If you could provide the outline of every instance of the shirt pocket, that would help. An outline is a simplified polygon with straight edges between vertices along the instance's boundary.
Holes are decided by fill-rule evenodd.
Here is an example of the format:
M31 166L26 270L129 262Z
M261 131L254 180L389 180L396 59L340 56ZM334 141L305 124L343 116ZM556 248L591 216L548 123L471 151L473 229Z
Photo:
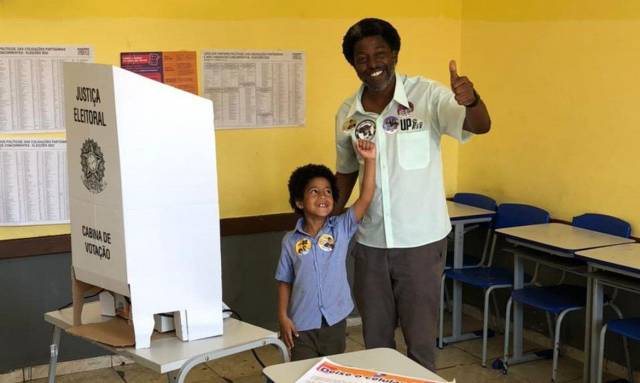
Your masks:
M402 168L409 170L420 169L424 168L429 164L430 138L430 131L427 129L414 132L400 133L397 138L398 142L399 162Z

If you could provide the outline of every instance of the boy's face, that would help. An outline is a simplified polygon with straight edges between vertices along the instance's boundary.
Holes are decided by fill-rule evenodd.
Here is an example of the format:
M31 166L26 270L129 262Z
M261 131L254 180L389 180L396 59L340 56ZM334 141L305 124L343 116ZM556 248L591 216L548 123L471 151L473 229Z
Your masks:
M296 206L304 211L305 218L324 218L330 215L333 209L334 203L331 186L328 180L323 177L315 177L308 182L304 191L303 200L296 201Z

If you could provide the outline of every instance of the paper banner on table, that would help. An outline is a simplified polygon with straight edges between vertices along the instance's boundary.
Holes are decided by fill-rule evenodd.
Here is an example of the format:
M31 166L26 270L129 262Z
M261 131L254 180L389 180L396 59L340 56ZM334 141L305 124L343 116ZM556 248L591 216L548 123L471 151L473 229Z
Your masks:
M189 92L198 95L196 60L196 51L172 51L170 52L122 52L120 58L121 64L121 68L126 69L135 73Z
M372 370L344 366L333 362L324 357L302 376L296 383L369 383L373 382L382 383L455 383L455 379L450 382L443 380L436 380L405 376Z

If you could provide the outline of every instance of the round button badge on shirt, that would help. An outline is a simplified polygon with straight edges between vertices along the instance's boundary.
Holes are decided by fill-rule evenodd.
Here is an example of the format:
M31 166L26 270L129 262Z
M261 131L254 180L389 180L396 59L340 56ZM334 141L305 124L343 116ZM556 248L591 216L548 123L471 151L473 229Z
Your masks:
M391 134L395 133L398 129L399 125L399 119L395 116L389 116L384 119L383 126L383 128L386 133Z
M311 241L308 239L301 239L296 242L295 246L295 250L296 254L300 256L306 254L310 251L311 247Z
M327 251L328 252L333 250L335 246L335 241L333 237L329 234L322 234L318 240L318 245L323 251Z
M355 130L355 134L356 138L371 141L374 139L376 131L376 122L370 119L366 119L358 123Z

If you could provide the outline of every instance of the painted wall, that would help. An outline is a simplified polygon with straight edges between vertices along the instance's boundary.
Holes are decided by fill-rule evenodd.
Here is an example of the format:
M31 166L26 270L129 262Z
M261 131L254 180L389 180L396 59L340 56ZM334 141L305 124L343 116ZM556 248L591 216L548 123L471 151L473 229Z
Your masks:
M640 55L640 3L628 1L603 2L592 0L517 2L503 0L463 1L461 58L489 107L493 123L492 132L471 145L460 146L457 190L479 192L492 196L499 202L524 202L545 208L556 218L570 221L573 216L589 211L617 216L630 222L637 237L640 229L640 180L637 176L638 143L640 139L637 90L640 84L637 60ZM584 318L582 313L568 316L563 326L563 343L582 349L584 333ZM606 357L624 365L621 337L608 335ZM622 292L616 301L626 316L640 315L634 294ZM525 317L527 327L546 333L544 315L534 310L526 310ZM637 370L639 365L640 345L630 341L631 359ZM545 268L543 278L546 283L557 283L560 274ZM483 298L470 289L465 299L476 304ZM497 260L502 266L511 267L511 255L506 254ZM584 285L584 279L569 277L568 283ZM499 292L502 309L507 297ZM605 310L606 320L613 317L611 310Z
M400 7L389 7L384 1L326 2L315 4L293 1L220 2L171 0L156 2L151 6L141 1L113 1L109 3L24 1L0 1L0 44L89 44L95 48L95 62L118 65L120 51L234 49L249 50L303 50L306 56L306 126L302 128L282 128L220 131L216 133L221 214L222 218L289 212L286 184L290 172L297 166L311 162L335 166L334 141L334 114L341 102L356 91L360 81L340 53L342 37L350 25L363 17L375 15L389 19L398 29L404 42L397 70L409 74L420 74L448 83L447 61L460 58L460 0L407 1ZM448 194L455 191L457 176L457 143L445 138L444 146L445 180ZM0 228L0 240L68 232L68 227L16 228ZM188 134L188 127L182 127L180 134Z
M640 56L640 3L624 1L602 2L591 0L520 2L491 0L481 2L465 1L463 5L461 60L474 75L474 80L490 108L493 124L492 132L474 145L463 145L459 158L458 189L487 193L501 202L525 202L546 208L553 217L566 220L585 212L598 212L617 216L631 222L636 236L640 227L640 179L636 175L636 162L640 137L637 90L640 85L640 71L636 61Z

